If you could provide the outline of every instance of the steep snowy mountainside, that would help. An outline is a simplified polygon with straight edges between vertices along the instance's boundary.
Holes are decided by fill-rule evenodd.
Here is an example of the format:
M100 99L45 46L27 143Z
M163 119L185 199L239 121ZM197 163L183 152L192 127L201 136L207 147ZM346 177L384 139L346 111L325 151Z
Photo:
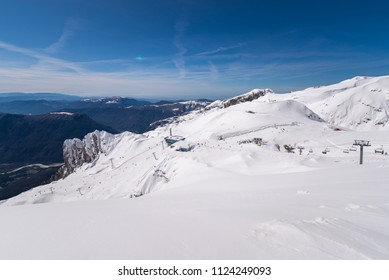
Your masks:
M63 179L31 190L0 203L0 218L6 226L2 228L0 243L0 258L67 259L389 259L389 196L387 187L389 183L389 159L387 155L374 153L375 148L389 149L388 131L373 131L336 130L321 119L314 111L298 99L272 93L268 93L260 98L226 107L218 106L192 112L145 134L124 133L116 135L95 131L82 140L69 140L64 147L75 171ZM359 165L359 152L350 148L355 139L368 139L373 146L365 148L364 165ZM168 147L168 140L177 141Z
M299 101L305 104L330 124L355 130L361 130L365 131L373 129L382 130L389 130L389 76L381 77L356 77L333 85L306 89L301 91L295 92L278 97L278 99L291 99Z
M289 100L277 102L267 103L260 100L253 100L255 101L238 104L234 106L224 108L216 107L208 111L198 111L182 117L176 120L171 126L174 132L187 137L194 137L198 139L217 139L225 136L232 137L256 132L257 134L266 133L268 129L292 126L296 128L301 125L311 125L311 120L321 122L321 118L304 105L298 102ZM166 133L164 128L149 132L149 135L160 135Z
M144 134L123 133L117 135L96 131L87 135L83 140L75 139L65 141L64 148L65 165L63 174L69 176L64 179L36 189L9 200L6 204L88 199L105 199L111 197L130 197L137 196L163 188L170 188L173 184L175 176L180 172L185 173L181 168L200 169L209 166L220 165L228 171L234 168L232 163L237 160L244 166L246 161L255 162L251 157L257 158L261 154L272 153L274 145L302 143L310 140L301 132L307 130L318 134L322 131L329 130L326 124L315 114L304 105L295 101L284 101L268 103L254 100L225 108L215 108L203 111L197 111L181 117L180 121ZM253 151L241 151L243 147L240 143L255 138L261 138L269 144ZM186 140L177 143L175 148L168 147L164 138L169 135L171 129L177 135L183 136ZM218 149L214 157L210 157L209 150ZM232 166L227 165L223 162L225 158L230 159ZM180 148L192 150L188 153L175 150ZM278 157L274 162L275 166L272 172L276 172ZM242 173L253 172L249 167L246 171L243 167ZM263 164L262 160L255 164Z

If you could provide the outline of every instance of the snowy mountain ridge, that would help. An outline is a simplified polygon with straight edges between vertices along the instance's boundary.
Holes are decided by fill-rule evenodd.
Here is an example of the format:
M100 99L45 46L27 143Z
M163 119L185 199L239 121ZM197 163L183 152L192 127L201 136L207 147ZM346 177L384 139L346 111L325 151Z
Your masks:
M266 95L267 94L272 93L274 92L270 89L253 89L253 90L238 96L223 100L224 101L218 100L217 100L207 106L205 109L208 110L216 107L225 108L242 103L246 102L250 102Z
M305 104L330 124L354 130L368 131L372 129L383 130L387 130L389 126L387 124L389 120L389 76L381 77L356 77L333 85L314 88L310 88L277 97L280 99L291 99L296 100Z
M386 152L389 148L388 127L387 123L377 124L381 117L385 120L387 101L388 77L366 78L359 77L333 85L286 94L277 94L267 90L255 90L243 95L213 104L178 118L144 134L125 133L114 135L99 131L92 132L83 139L66 140L64 147L68 177L47 185L41 186L2 202L0 206L0 218L9 223L0 240L0 256L15 256L13 248L22 244L32 258L69 257L88 258L91 247L97 258L192 258L319 259L389 259L389 196L387 189L389 182L389 158L383 153L374 153L379 148ZM48 242L53 251L37 250L48 243L29 223L29 232L16 240L12 232L27 220L24 215L27 211L35 213L39 223L46 225L54 239ZM365 149L364 165L359 165L359 152L352 146L355 139L369 140L372 146ZM77 234L59 234L63 228L78 229ZM77 244L71 254L64 244ZM366 111L372 119L357 125L361 118L366 118ZM103 238L111 241L108 247L98 241ZM48 217L44 213L56 213Z
M358 118L366 115L365 111L360 112L362 104L377 113L363 128L369 128L378 124L385 130L389 126L385 126L388 116L388 102L382 95L386 93L385 89L370 91L378 87L373 84L389 84L389 77L377 78L357 77L334 85L308 89L288 94L275 94L271 89L255 89L247 93L222 101L216 101L205 108L171 119L158 128L142 135L127 133L115 135L102 131L96 131L88 134L82 139L70 139L65 141L63 146L64 164L59 173L59 178L64 178L76 171L96 168L100 163L111 167L102 169L111 172L118 164L123 167L122 159L127 158L120 154L131 148L119 144L123 141L139 148L144 147L147 158L146 162L135 161L132 166L138 166L137 175L133 175L139 182L130 184L120 192L116 195L113 190L111 195L120 197L126 193L129 196L147 193L161 187L152 184L160 185L161 181L153 178L166 176L165 181L169 181L162 169L156 169L155 165L171 163L172 153L164 141L164 137L169 135L171 128L175 134L184 136L187 140L180 146L184 149L191 147L200 148L205 142L232 139L236 141L246 141L250 137L262 134L266 137L271 147L275 145L280 145L312 142L312 138L304 140L296 131L302 131L309 126L311 131L332 130L332 126L352 129ZM166 146L161 155L150 153L156 149L160 150L164 145ZM150 158L155 158L154 167L150 169ZM295 135L291 138L289 130L293 130ZM194 104L190 101L188 107ZM343 109L347 112L341 115ZM338 120L332 122L332 117ZM96 175L102 172L96 170ZM172 157L177 161L176 155ZM83 194L83 198L89 197Z

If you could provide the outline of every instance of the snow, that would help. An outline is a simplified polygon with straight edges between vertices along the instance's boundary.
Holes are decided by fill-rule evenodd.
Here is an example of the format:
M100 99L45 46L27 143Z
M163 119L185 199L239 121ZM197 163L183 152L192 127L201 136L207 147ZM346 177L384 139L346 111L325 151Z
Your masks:
M52 112L49 114L56 115L70 115L68 116L74 115L74 113L66 112Z
M380 87L383 94L388 88L386 77L375 78L359 77L333 85L282 95L275 94L270 91L256 99L222 108L220 101L204 110L196 111L181 117L175 122L142 135L127 133L112 135L102 132L94 132L78 143L92 148L94 134L104 146L92 161L84 163L65 179L36 188L0 203L0 218L3 222L2 235L0 239L0 258L26 259L389 259L389 156L373 152L378 148L389 150L389 139L386 125L378 127L371 123L357 126L350 123L349 115L343 116L336 114L332 123L328 106L336 111L348 102L349 113L355 118L364 116L358 98L366 98L364 103L384 109L385 101L368 90ZM355 139L369 140L372 146L364 148L364 165L359 165L359 151L342 152L351 147ZM164 139L171 132L186 138L168 147ZM304 147L300 156L298 148L293 154L285 151L283 144ZM245 140L263 138L261 146ZM187 152L176 151L183 145L192 148ZM342 126L342 130L335 130L333 126ZM330 150L326 155L321 152L326 149Z
M197 174L186 173L179 176L175 187L133 199L86 201L5 207L0 212L1 221L8 226L2 228L1 253L2 258L34 258L129 259L244 259L248 258L271 259L364 259L368 258L387 259L389 255L388 238L388 214L389 208L387 190L389 182L387 165L380 168L377 164L341 166L302 173L293 173L256 176L239 176L226 172L209 173L206 166L198 167ZM309 194L301 195L296 192L303 190ZM224 184L214 184L222 179ZM182 164L191 164L183 159ZM240 182L245 177L245 183Z
M110 100L105 103L106 104L118 104L119 102L119 100Z
M373 129L378 130L388 130L389 126L387 124L389 120L389 76L381 77L357 77L342 82L338 84L315 88L309 88L305 90L283 95L276 96L276 100L285 99L292 99L303 103L325 120L334 125L351 129L368 131Z

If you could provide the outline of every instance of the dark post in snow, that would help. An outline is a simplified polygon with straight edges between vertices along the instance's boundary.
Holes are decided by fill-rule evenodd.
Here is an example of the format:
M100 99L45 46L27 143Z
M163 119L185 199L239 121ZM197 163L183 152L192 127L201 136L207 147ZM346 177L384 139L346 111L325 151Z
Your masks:
M360 163L362 166L363 162L363 150L364 146L371 146L370 143L370 141L362 140L353 140L355 141L353 145L358 146L360 146Z

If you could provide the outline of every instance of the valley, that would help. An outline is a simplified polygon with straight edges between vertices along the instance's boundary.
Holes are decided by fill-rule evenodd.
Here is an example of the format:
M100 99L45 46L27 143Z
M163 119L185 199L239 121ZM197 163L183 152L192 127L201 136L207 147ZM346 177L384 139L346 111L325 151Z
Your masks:
M52 181L60 166L62 166L62 163L48 165L36 164L23 165L19 163L20 164L0 164L0 200L8 199L37 186L47 183Z

